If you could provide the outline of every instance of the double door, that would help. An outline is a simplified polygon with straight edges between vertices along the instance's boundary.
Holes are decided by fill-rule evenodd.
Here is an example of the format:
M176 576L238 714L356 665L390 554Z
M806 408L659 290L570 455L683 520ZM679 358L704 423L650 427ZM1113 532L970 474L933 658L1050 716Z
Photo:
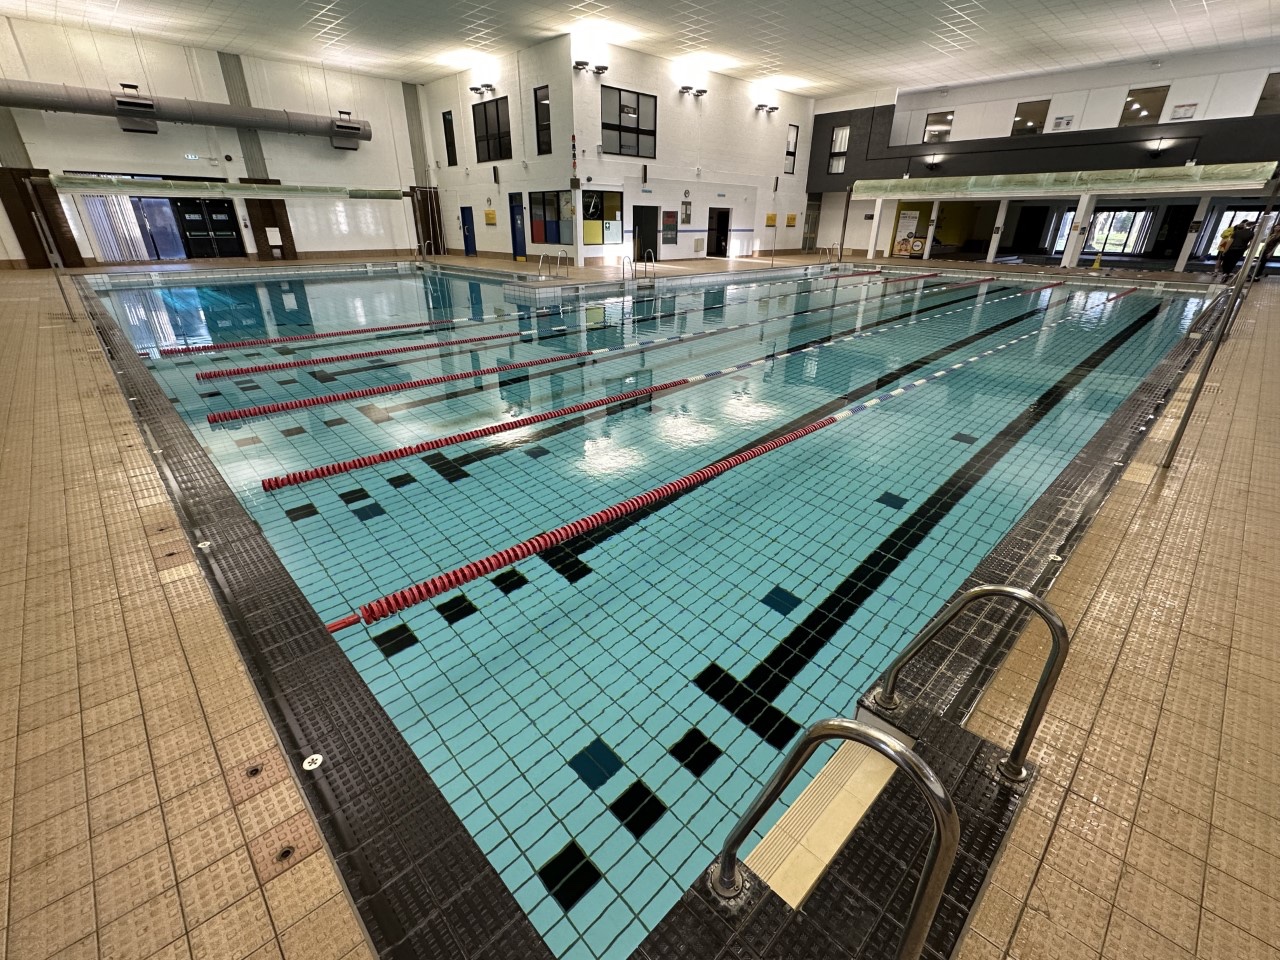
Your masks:
M183 245L189 258L244 257L245 251L232 201L228 199L209 199L184 198L171 200Z

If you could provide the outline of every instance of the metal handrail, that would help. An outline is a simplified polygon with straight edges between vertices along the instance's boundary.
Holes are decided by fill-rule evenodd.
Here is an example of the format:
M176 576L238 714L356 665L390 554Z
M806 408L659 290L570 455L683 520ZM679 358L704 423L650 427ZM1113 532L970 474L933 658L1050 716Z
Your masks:
M547 254L544 252L539 255L537 275L540 279L544 274L544 262Z
M622 271L622 278L625 282L628 278L627 273L627 265L631 264L631 275L630 279L636 280L636 273L635 264L630 256L624 255L620 263Z
M903 705L895 690L898 678L906 663L972 603L994 597L1008 597L1030 607L1048 626L1051 638L1051 650L1010 753L998 765L998 771L1009 780L1022 781L1027 778L1026 759L1032 742L1042 720L1069 648L1069 636L1065 625L1057 613L1045 602L1027 590L1009 585L987 584L968 589L938 614L901 652L886 671L883 685L873 692L872 699L879 708L891 712Z
M960 830L958 815L949 792L933 770L902 741L871 726L850 719L832 718L816 722L800 738L730 833L719 856L708 872L708 885L714 894L728 901L742 893L744 878L737 857L738 849L822 742L835 739L857 742L874 750L902 769L922 793L933 816L934 830L898 951L898 960L918 960L940 901L956 855Z
M645 274L648 279L654 279L656 275L656 263L653 250L647 248L644 255L643 263L645 270Z
M825 247L821 248L819 264L825 264L830 262L830 249Z
M843 247L836 243L831 244L831 255L830 262L841 263L843 259Z
M562 248L557 252L556 265L556 276L559 278L562 259L566 260L569 256L567 249ZM568 278L569 274L568 263L566 262L564 266L564 278Z

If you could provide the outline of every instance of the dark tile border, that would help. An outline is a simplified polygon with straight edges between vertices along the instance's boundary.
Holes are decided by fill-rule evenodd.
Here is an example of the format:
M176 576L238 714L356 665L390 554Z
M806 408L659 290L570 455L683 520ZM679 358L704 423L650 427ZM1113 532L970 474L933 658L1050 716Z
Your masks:
M115 323L82 279L77 279L82 299L191 537L226 618L292 762L380 955L395 960L438 957L552 957L541 938L305 598ZM793 911L757 881L741 905L728 912L697 882L633 954L633 960L658 960L669 956L813 958L890 955L901 931L927 838L927 819L906 778L897 773L811 894L814 910ZM998 749L957 727L1001 664L1028 615L982 609L959 618L901 675L900 690L918 704L893 722L918 738L918 749L956 792L963 828L961 851L924 955L940 959L959 941L1024 792L993 776ZM1013 583L1043 594L1098 509L1199 345L1185 338L1163 359L956 592L983 582ZM316 772L302 771L301 761L312 752L326 757Z

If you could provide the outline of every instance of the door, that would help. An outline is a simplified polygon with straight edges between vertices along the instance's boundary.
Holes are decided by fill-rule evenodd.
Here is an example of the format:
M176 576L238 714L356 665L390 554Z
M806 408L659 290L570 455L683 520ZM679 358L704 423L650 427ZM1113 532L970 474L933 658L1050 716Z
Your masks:
M821 211L821 194L810 194L807 202L803 235L802 240L802 252L815 252L817 245L817 235L819 227Z
M475 236L473 211L471 207L461 207L460 212L460 220L463 236L464 256L477 256Z
M209 199L180 198L170 201L184 248L189 258L244 257L245 252L232 202L228 199Z
M526 261L525 209L522 200L522 194L518 192L509 193L509 202L513 261Z
M731 210L727 208L709 208L707 248L707 257L728 257L728 246L730 227L730 218Z
M245 257L245 251L233 204L230 199L202 199L217 257Z
M1046 231L1050 210L1048 205L1026 205L1021 208L1014 230L1012 241L1007 248L1008 252L1016 254L1048 253L1042 246L1042 239Z
M633 261L638 264L644 262L648 253L655 262L659 259L659 228L660 208L656 206L633 206L632 222L633 228Z
M171 203L166 199L150 197L131 198L135 212L155 259L164 260L185 260L186 256L178 224Z

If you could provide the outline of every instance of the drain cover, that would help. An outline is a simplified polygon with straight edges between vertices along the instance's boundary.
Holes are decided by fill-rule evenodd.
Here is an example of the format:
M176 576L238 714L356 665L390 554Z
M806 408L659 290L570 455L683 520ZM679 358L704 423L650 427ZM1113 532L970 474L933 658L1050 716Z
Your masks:
M304 770L310 771L319 767L323 762L323 756L317 753L309 756L304 760L302 765Z

